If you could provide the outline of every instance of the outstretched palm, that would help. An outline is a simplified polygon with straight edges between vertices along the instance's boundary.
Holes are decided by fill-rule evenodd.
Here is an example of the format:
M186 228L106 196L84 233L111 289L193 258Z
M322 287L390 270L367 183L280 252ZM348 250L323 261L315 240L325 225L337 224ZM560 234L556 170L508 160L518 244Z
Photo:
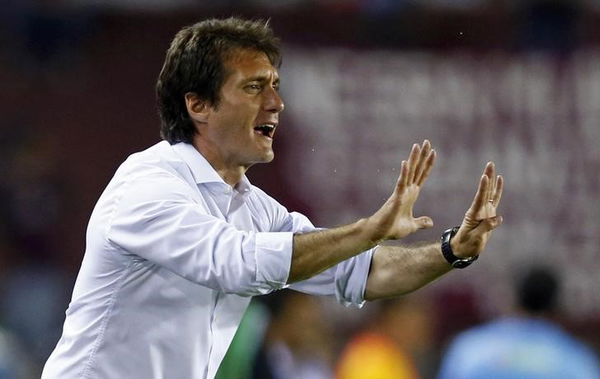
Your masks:
M378 240L398 239L406 236L420 229L430 227L434 224L431 219L425 216L416 218L413 217L413 208L414 204L418 198L421 188L427 178L435 160L435 152L432 148L428 140L425 140L421 146L414 144L409 157L408 161L402 161L401 171L393 193L386 202L371 218L377 226L377 232Z
M502 195L504 181L502 176L496 174L495 165L490 161L486 166L480 180L477 192L470 207L466 213L462 223L456 235L452 240L452 247L455 254L461 257L467 257L477 255L484 249L490 236L491 231L501 224L502 218L497 215L496 211Z

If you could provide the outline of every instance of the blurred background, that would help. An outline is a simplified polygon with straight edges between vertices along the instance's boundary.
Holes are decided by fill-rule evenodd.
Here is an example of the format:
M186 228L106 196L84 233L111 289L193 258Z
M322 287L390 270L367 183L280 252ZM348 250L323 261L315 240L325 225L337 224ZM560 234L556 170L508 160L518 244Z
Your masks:
M85 246L85 229L92 207L119 164L129 155L159 141L159 122L155 105L154 84L171 38L182 27L208 17L239 16L268 19L283 41L282 92L286 105L277 136L275 162L250 169L249 178L291 210L303 212L318 226L331 227L371 214L387 198L413 142L431 139L439 158L414 212L434 218L435 228L417 234L412 240L436 240L443 230L459 223L471 200L484 164L493 159L507 183L500 211L505 220L480 260L468 269L457 271L394 304L372 303L359 310L345 308L330 299L306 299L299 295L277 294L278 299L256 299L249 313L253 332L236 342L251 357L267 360L270 348L289 337L292 348L278 357L307 357L307 377L331 377L353 336L375 325L392 325L408 357L407 371L418 377L434 377L447 343L460 331L511 311L514 275L520 268L540 261L560 271L563 288L559 320L563 327L597 351L600 346L600 201L596 200L600 185L600 0L341 0L2 0L0 11L0 359L0 378L36 377L60 335L64 314ZM289 317L286 325L307 326L292 337L277 326L278 317ZM287 301L305 313L286 312ZM223 377L246 377L233 371Z

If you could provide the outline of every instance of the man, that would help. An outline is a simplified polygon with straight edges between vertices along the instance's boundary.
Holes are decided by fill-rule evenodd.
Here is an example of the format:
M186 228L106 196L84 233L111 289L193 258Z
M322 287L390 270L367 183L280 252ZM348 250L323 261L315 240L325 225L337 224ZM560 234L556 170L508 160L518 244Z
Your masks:
M514 315L498 319L460 334L451 344L441 366L440 379L519 378L524 379L600 379L600 365L593 351L569 335L551 320L556 314L560 284L557 276L554 271L545 267L534 266L528 269L515 286L516 311Z
M212 378L225 354L251 296L265 294L287 286L310 294L335 295L341 303L360 305L366 300L396 296L418 288L452 269L470 264L484 248L493 229L502 222L496 211L504 185L491 162L486 166L473 202L460 227L445 234L445 260L439 242L412 247L377 246L381 242L402 237L433 224L429 217L413 218L412 208L436 158L429 142L413 146L408 160L402 162L400 176L392 195L375 214L345 226L319 231L304 216L289 211L248 181L244 173L254 164L270 162L274 157L272 144L284 104L278 92L279 43L266 23L234 19L205 21L180 30L171 44L156 86L164 141L128 158L120 167L95 206L88 226L86 251L66 316L63 334L44 369L43 378Z

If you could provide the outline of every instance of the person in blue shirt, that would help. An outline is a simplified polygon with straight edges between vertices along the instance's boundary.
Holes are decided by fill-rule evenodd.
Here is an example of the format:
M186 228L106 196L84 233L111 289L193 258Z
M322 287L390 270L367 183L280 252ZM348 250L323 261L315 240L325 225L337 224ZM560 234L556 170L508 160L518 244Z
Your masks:
M597 358L592 350L584 344L571 336L552 320L552 315L555 314L560 284L557 276L554 271L543 267L531 267L516 284L516 298L518 302L518 311L516 315L499 319L463 332L452 341L442 361L438 379L467 379L484 378L488 379L513 378L525 379L544 378L595 379L600 377L600 366Z

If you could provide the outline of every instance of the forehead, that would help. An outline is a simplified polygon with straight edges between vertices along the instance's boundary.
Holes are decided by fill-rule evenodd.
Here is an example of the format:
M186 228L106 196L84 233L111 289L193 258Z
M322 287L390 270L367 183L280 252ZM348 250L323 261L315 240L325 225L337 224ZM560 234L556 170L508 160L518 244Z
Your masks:
M224 64L227 74L227 82L231 79L238 80L243 80L252 77L262 77L266 79L278 79L278 74L277 69L273 66L265 53L260 51L249 49L234 49L225 59Z

